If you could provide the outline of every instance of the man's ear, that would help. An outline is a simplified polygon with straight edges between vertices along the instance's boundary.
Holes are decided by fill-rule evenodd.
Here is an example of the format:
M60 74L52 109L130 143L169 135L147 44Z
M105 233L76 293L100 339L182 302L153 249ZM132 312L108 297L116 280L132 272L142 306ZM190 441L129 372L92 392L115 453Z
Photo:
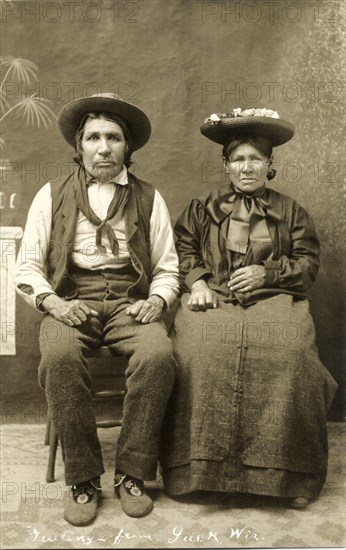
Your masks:
M229 161L226 159L227 158L223 156L222 158L223 160L223 165L225 169L225 172L228 173L230 172L229 167Z

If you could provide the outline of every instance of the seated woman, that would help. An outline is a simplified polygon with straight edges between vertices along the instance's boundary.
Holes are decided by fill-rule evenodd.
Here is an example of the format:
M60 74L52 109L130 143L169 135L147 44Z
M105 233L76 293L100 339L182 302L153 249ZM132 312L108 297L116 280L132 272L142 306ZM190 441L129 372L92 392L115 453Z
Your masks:
M326 477L327 451L326 415L337 385L320 361L315 343L315 333L306 292L315 280L319 263L319 243L311 216L294 200L265 186L274 176L272 148L288 141L295 134L293 125L279 118L278 113L265 109L235 110L231 114L211 115L200 129L205 137L223 145L223 162L231 184L216 187L205 199L194 199L177 221L176 232L182 282L184 291L175 321L175 352L178 363L176 382L164 425L161 460L164 481L168 494L179 495L200 490L246 493L289 498L292 506L302 508L319 495Z

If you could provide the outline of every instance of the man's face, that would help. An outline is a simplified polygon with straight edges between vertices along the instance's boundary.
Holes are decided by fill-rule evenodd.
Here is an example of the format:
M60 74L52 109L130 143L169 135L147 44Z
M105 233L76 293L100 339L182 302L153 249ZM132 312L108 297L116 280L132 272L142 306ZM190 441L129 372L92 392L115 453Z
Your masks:
M83 135L81 142L82 155L82 159L85 169L100 182L104 183L115 177L122 169L127 145L121 128L117 123L101 118L89 119L85 123Z

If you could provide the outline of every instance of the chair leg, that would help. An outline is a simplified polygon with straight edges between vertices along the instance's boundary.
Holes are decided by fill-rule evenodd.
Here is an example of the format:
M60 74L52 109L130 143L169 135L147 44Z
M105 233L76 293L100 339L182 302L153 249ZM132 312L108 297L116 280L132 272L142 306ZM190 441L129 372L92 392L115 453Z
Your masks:
M55 467L55 463L57 451L58 443L58 436L55 430L54 426L51 421L49 424L49 453L48 466L47 470L46 479L47 483L51 483L55 481L55 473L54 475Z
M49 445L50 435L50 430L51 422L49 418L48 418L46 426L45 436L44 441L44 445Z

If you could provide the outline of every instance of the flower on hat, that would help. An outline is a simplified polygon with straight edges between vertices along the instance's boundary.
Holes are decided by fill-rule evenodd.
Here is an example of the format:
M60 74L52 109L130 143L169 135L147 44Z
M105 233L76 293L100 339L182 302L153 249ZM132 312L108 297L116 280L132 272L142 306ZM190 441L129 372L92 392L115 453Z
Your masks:
M211 122L212 124L216 124L220 122L221 119L219 115L214 113L213 115L212 113L208 119L208 122Z
M253 108L242 111L241 108L235 108L229 113L225 113L211 114L209 117L205 119L204 123L218 124L224 118L246 117L251 116L258 116L278 119L280 118L278 113L279 112L264 108Z
M236 116L259 116L271 118L276 118L276 119L280 118L278 113L275 111L268 109L264 108L260 109L251 108L253 109L249 109L242 111L240 111L241 112L233 115ZM238 109L234 110L233 111L239 111Z

